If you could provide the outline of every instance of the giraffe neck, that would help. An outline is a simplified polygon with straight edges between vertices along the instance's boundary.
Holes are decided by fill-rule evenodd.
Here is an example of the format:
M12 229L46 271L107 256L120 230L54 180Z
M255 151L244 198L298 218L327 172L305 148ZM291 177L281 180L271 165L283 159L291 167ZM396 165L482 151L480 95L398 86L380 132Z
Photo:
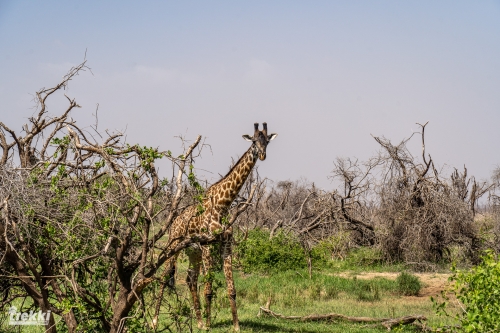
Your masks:
M229 207L236 197L256 163L257 159L257 152L255 147L253 144L233 167L226 176L207 190L206 196L209 202L213 203L215 207L220 208L220 209Z

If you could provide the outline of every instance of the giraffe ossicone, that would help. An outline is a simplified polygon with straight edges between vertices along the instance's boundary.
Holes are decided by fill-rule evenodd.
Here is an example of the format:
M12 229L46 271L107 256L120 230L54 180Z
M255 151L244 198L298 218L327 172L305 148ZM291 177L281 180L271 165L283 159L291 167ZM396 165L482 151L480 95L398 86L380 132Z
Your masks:
M191 206L175 219L170 228L169 239L169 248L174 248L187 237L195 238L202 235L220 235L222 243L221 250L223 262L223 268L232 315L234 331L239 331L239 324L236 303L236 292L232 272L232 227L223 225L222 217L227 216L231 204L236 198L247 178L258 160L265 160L267 147L270 141L277 137L277 133L267 134L267 123L263 122L263 129L259 131L259 123L254 123L254 136L242 135L245 140L252 142L250 147L224 177L207 189L203 201L203 211L200 215L196 205ZM206 326L202 319L200 301L198 295L198 278L201 267L206 275L213 267L213 262L209 246L193 244L187 252L189 260L189 266L187 278L187 283L193 298L193 303L198 324L198 328L209 328L211 323L212 279L207 279L204 290L205 304ZM166 262L164 274L169 277L169 285L173 287L175 276L175 269L178 253ZM156 327L161 302L158 302L153 323ZM162 297L165 284L160 291L160 297Z

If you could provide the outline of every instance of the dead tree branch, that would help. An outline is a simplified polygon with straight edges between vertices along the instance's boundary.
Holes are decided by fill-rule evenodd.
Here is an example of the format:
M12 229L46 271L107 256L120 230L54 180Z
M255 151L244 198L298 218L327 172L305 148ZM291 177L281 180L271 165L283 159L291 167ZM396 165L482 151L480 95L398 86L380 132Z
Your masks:
M305 316L287 316L270 310L269 303L264 307L260 307L259 312L259 316L264 315L280 319L301 321L305 322L312 321L328 321L339 320L357 323L378 323L389 330L396 326L403 325L409 325L427 320L426 316L418 315L413 315L396 318L383 318L361 317L354 317L336 313L322 314L313 314Z

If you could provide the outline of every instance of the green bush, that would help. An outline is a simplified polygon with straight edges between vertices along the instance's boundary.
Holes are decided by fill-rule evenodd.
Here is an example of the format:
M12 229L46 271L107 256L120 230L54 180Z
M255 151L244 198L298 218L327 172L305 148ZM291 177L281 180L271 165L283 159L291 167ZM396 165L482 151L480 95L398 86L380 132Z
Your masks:
M357 272L369 270L377 270L384 269L396 270L398 269L397 264L388 264L384 262L381 251L375 247L359 247L357 248L353 248L348 251L342 259L329 259L328 263L319 262L323 268L325 264L340 271L345 271L347 270ZM314 250L312 254L315 254ZM314 256L313 259L317 259Z
M311 256L316 262L321 263L328 263L334 260L345 260L350 249L351 238L349 233L345 231L340 231L334 235L324 239L319 242L313 248L311 252Z
M380 301L380 295L379 290L376 286L372 288L368 285L367 287L361 288L356 291L357 300L359 301L372 302L376 301Z
M358 301L363 301L372 302L381 300L380 295L379 285L374 281L368 281L360 280L355 277L352 280L354 289L353 290L354 294L355 294Z
M306 267L307 263L305 253L299 242L291 235L281 231L276 234L272 239L269 239L269 232L261 229L254 229L248 233L248 238L237 245L236 252L239 259L243 271L247 273L256 272L265 273L273 271L279 271L300 269Z
M459 322L461 327L460 332L500 332L500 261L493 251L486 251L480 264L472 269L467 271L459 271L453 266L454 273L449 280L456 282L450 287L461 304L462 311L454 316ZM435 299L432 299L437 313L440 315L453 316L445 311L449 300L446 290L441 294L445 302L439 302Z
M407 273L403 271L397 278L396 280L398 293L402 295L409 296L417 296L419 293L422 286L420 281L418 277L412 274Z

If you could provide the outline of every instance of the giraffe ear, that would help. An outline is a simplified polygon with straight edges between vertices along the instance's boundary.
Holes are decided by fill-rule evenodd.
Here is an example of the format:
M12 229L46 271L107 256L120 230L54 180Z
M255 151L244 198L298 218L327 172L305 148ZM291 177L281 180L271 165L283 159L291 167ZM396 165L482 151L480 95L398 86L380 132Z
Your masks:
M278 134L277 133L273 133L268 136L268 141L270 141L277 137Z
M243 135L242 137L247 141L253 142L253 138L251 136L247 135Z

